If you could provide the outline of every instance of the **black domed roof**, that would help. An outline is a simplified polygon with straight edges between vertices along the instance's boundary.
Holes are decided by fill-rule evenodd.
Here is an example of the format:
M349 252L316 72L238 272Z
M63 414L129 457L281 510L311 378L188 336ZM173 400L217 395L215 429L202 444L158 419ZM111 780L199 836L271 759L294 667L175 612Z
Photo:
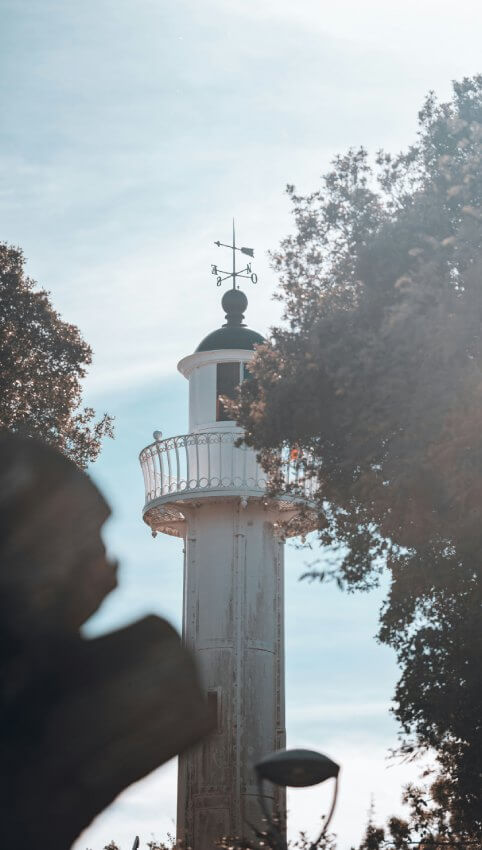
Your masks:
M264 343L265 341L261 334L246 327L243 322L244 314L248 304L247 296L241 291L234 288L226 292L222 299L222 306L226 314L226 324L206 336L197 348L196 352L224 349L236 349L253 350L255 345Z
M265 343L264 339L259 333L244 326L243 327L233 328L227 326L223 326L209 334L205 337L196 349L197 352L224 349L232 349L253 350L255 345Z

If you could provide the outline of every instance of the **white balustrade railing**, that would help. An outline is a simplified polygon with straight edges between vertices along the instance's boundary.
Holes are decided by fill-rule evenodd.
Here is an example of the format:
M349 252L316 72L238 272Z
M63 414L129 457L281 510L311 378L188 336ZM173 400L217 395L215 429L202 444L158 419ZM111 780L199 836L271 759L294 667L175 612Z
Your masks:
M256 459L255 451L243 444L238 447L239 431L190 434L157 441L143 449L139 456L145 484L146 504L158 498L199 491L227 489L264 492L268 486L266 474ZM302 479L302 465L287 460L284 466L284 477L287 488L294 486L302 489L304 498L312 498L314 488L312 479Z

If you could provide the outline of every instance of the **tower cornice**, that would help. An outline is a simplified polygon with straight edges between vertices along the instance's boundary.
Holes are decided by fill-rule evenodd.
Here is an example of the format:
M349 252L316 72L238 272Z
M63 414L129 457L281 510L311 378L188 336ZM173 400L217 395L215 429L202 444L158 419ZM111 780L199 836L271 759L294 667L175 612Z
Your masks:
M178 370L184 377L189 378L195 368L210 364L216 364L220 362L248 362L254 357L255 351L244 349L218 349L209 351L198 351L181 359L177 366Z

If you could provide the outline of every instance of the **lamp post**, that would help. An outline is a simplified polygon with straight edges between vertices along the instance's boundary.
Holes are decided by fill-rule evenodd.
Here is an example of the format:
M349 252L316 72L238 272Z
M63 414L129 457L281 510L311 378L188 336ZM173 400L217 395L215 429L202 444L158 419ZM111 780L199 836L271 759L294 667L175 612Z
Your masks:
M280 830L274 822L266 806L263 791L263 783L267 780L279 786L306 787L319 784L331 778L335 779L333 798L329 812L319 836L311 845L310 850L315 850L325 833L333 815L336 803L338 789L339 765L326 756L315 751L300 749L278 751L268 756L255 765L258 784L259 803L269 827L267 839L273 850L287 850L287 843Z

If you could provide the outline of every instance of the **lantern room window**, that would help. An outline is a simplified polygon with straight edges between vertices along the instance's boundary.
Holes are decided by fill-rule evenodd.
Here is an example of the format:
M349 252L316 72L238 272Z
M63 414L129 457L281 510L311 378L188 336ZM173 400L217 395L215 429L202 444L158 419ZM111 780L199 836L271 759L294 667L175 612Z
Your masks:
M227 421L232 420L221 401L220 397L224 396L230 399L236 398L236 391L242 382L253 378L252 374L248 371L246 362L226 362L217 364L216 410L216 421Z
M233 419L226 410L222 402L220 397L224 396L230 399L234 399L238 387L240 383L240 372L241 364L237 362L217 363L216 411L216 421L225 421Z

